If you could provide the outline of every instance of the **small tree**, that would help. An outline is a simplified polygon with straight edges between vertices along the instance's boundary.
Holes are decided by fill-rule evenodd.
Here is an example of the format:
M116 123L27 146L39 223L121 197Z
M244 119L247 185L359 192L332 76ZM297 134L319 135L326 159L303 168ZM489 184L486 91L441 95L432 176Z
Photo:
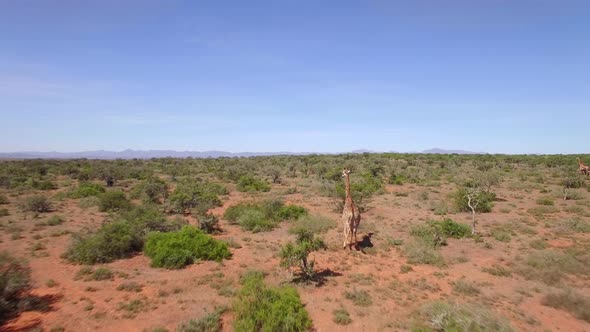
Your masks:
M302 280L310 280L314 278L315 274L314 268L315 260L309 260L308 257L310 253L321 249L325 250L327 247L323 240L314 237L314 235L310 230L301 229L296 232L297 238L295 243L289 242L281 248L280 256L281 260L280 265L285 268L290 268L296 266L300 267Z
M478 205L482 202L481 198L482 188L477 186L475 187L467 187L465 193L467 199L467 203L472 213L472 223L471 232L473 236L476 232L476 212Z

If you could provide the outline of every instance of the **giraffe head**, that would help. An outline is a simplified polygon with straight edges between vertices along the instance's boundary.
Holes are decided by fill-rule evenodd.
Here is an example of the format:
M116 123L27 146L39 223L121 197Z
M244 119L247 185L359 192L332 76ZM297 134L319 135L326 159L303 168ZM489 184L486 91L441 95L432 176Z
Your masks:
M346 176L350 175L351 171L347 168L344 168L342 174L343 177L348 177Z

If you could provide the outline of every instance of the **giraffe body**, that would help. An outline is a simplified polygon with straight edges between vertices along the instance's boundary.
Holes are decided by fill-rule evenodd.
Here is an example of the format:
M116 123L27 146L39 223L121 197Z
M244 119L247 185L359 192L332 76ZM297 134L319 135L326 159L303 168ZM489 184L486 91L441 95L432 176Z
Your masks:
M585 165L578 156L577 160L579 165L579 172L588 176L590 175L590 166Z
M350 170L344 168L343 175L345 179L346 191L346 196L342 215L342 219L344 231L344 238L343 247L345 250L348 245L351 249L354 243L355 249L358 245L357 236L357 231L361 220L361 216L360 211L354 202L353 202L350 190Z

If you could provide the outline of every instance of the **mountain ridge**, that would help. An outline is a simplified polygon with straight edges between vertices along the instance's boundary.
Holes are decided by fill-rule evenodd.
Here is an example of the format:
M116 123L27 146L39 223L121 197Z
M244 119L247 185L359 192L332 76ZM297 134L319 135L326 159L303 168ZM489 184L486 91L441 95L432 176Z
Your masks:
M325 154L367 153L397 153L393 151L383 152L364 149L357 149L352 151L335 153L320 152L289 152L285 151L271 152L231 152L216 150L197 151L157 150L139 150L128 149L120 151L96 150L76 152L60 152L54 151L42 152L38 151L26 152L0 152L0 159L100 159L132 159L171 158L205 158L238 157L270 156L281 155L302 155ZM463 150L447 150L438 148L435 148L413 153L436 154L485 154Z

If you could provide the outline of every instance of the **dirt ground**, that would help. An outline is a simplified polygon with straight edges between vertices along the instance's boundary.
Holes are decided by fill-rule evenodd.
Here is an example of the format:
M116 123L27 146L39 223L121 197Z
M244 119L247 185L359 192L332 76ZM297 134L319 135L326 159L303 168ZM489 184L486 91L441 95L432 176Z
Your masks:
M495 314L508 320L516 331L590 331L590 323L568 313L542 304L543 296L556 288L513 272L508 276L496 276L482 270L495 264L513 270L526 255L535 251L529 244L534 240L545 240L550 248L563 250L576 245L589 245L590 233L556 233L554 223L574 217L590 222L590 194L584 188L578 189L581 199L564 201L554 197L558 212L536 217L528 210L539 206L536 199L552 194L543 194L534 186L523 186L515 179L504 181L495 190L499 199L491 212L477 215L481 242L471 238L448 239L448 244L440 249L447 264L441 267L420 264L412 265L410 272L401 272L408 264L401 246L391 245L391 238L409 242L411 225L444 218L431 210L432 202L448 199L455 186L447 183L434 188L410 184L386 186L384 194L373 196L362 218L359 240L364 238L362 250L343 250L340 213L334 210L334 199L317 195L300 179L285 179L282 184L275 184L270 192L259 194L240 193L230 185L230 194L222 197L223 206L211 211L221 219L222 234L215 236L221 239L234 239L242 248L232 248L232 258L221 263L203 262L178 270L152 268L148 259L141 254L104 265L116 273L112 280L90 281L74 279L81 266L72 264L60 257L71 242L71 234L86 229L97 229L107 215L94 208L83 209L78 206L78 200L66 198L56 203L56 213L65 218L65 222L55 226L38 225L51 214L32 215L21 211L16 204L22 197L13 197L5 190L12 203L5 205L10 215L0 218L3 225L0 249L27 260L31 267L34 293L51 301L50 311L44 312L25 312L2 327L1 331L58 331L60 327L67 331L150 331L158 326L173 331L182 322L201 317L220 305L231 306L233 293L239 288L239 276L250 268L267 272L267 282L276 285L291 281L291 272L279 268L278 252L281 245L294 237L287 232L288 222L269 232L253 233L245 231L221 218L226 208L242 200L274 197L295 185L299 192L283 196L287 202L304 206L312 213L332 219L335 227L322 236L330 248L313 254L322 283L295 284L317 331L410 331L417 312L425 303L437 300L484 305ZM373 302L368 306L358 306L344 296L344 291L367 290ZM586 278L569 275L564 281L582 295L590 296L590 283ZM461 294L453 291L453 282L463 279L472 282L478 289L477 294ZM345 307L353 321L348 325L337 325L333 320L333 311ZM510 239L498 240L492 235L494 228L506 224L513 225ZM143 286L139 292L117 291L119 284L133 281ZM468 213L449 213L446 217L469 225L472 216ZM134 314L121 309L120 304L139 299L140 309ZM223 331L232 331L232 312L223 315ZM560 189L557 185L544 185L550 193L558 193ZM55 194L68 189L61 187L48 193ZM35 243L41 243L43 248L36 248ZM195 220L183 215L191 223Z

